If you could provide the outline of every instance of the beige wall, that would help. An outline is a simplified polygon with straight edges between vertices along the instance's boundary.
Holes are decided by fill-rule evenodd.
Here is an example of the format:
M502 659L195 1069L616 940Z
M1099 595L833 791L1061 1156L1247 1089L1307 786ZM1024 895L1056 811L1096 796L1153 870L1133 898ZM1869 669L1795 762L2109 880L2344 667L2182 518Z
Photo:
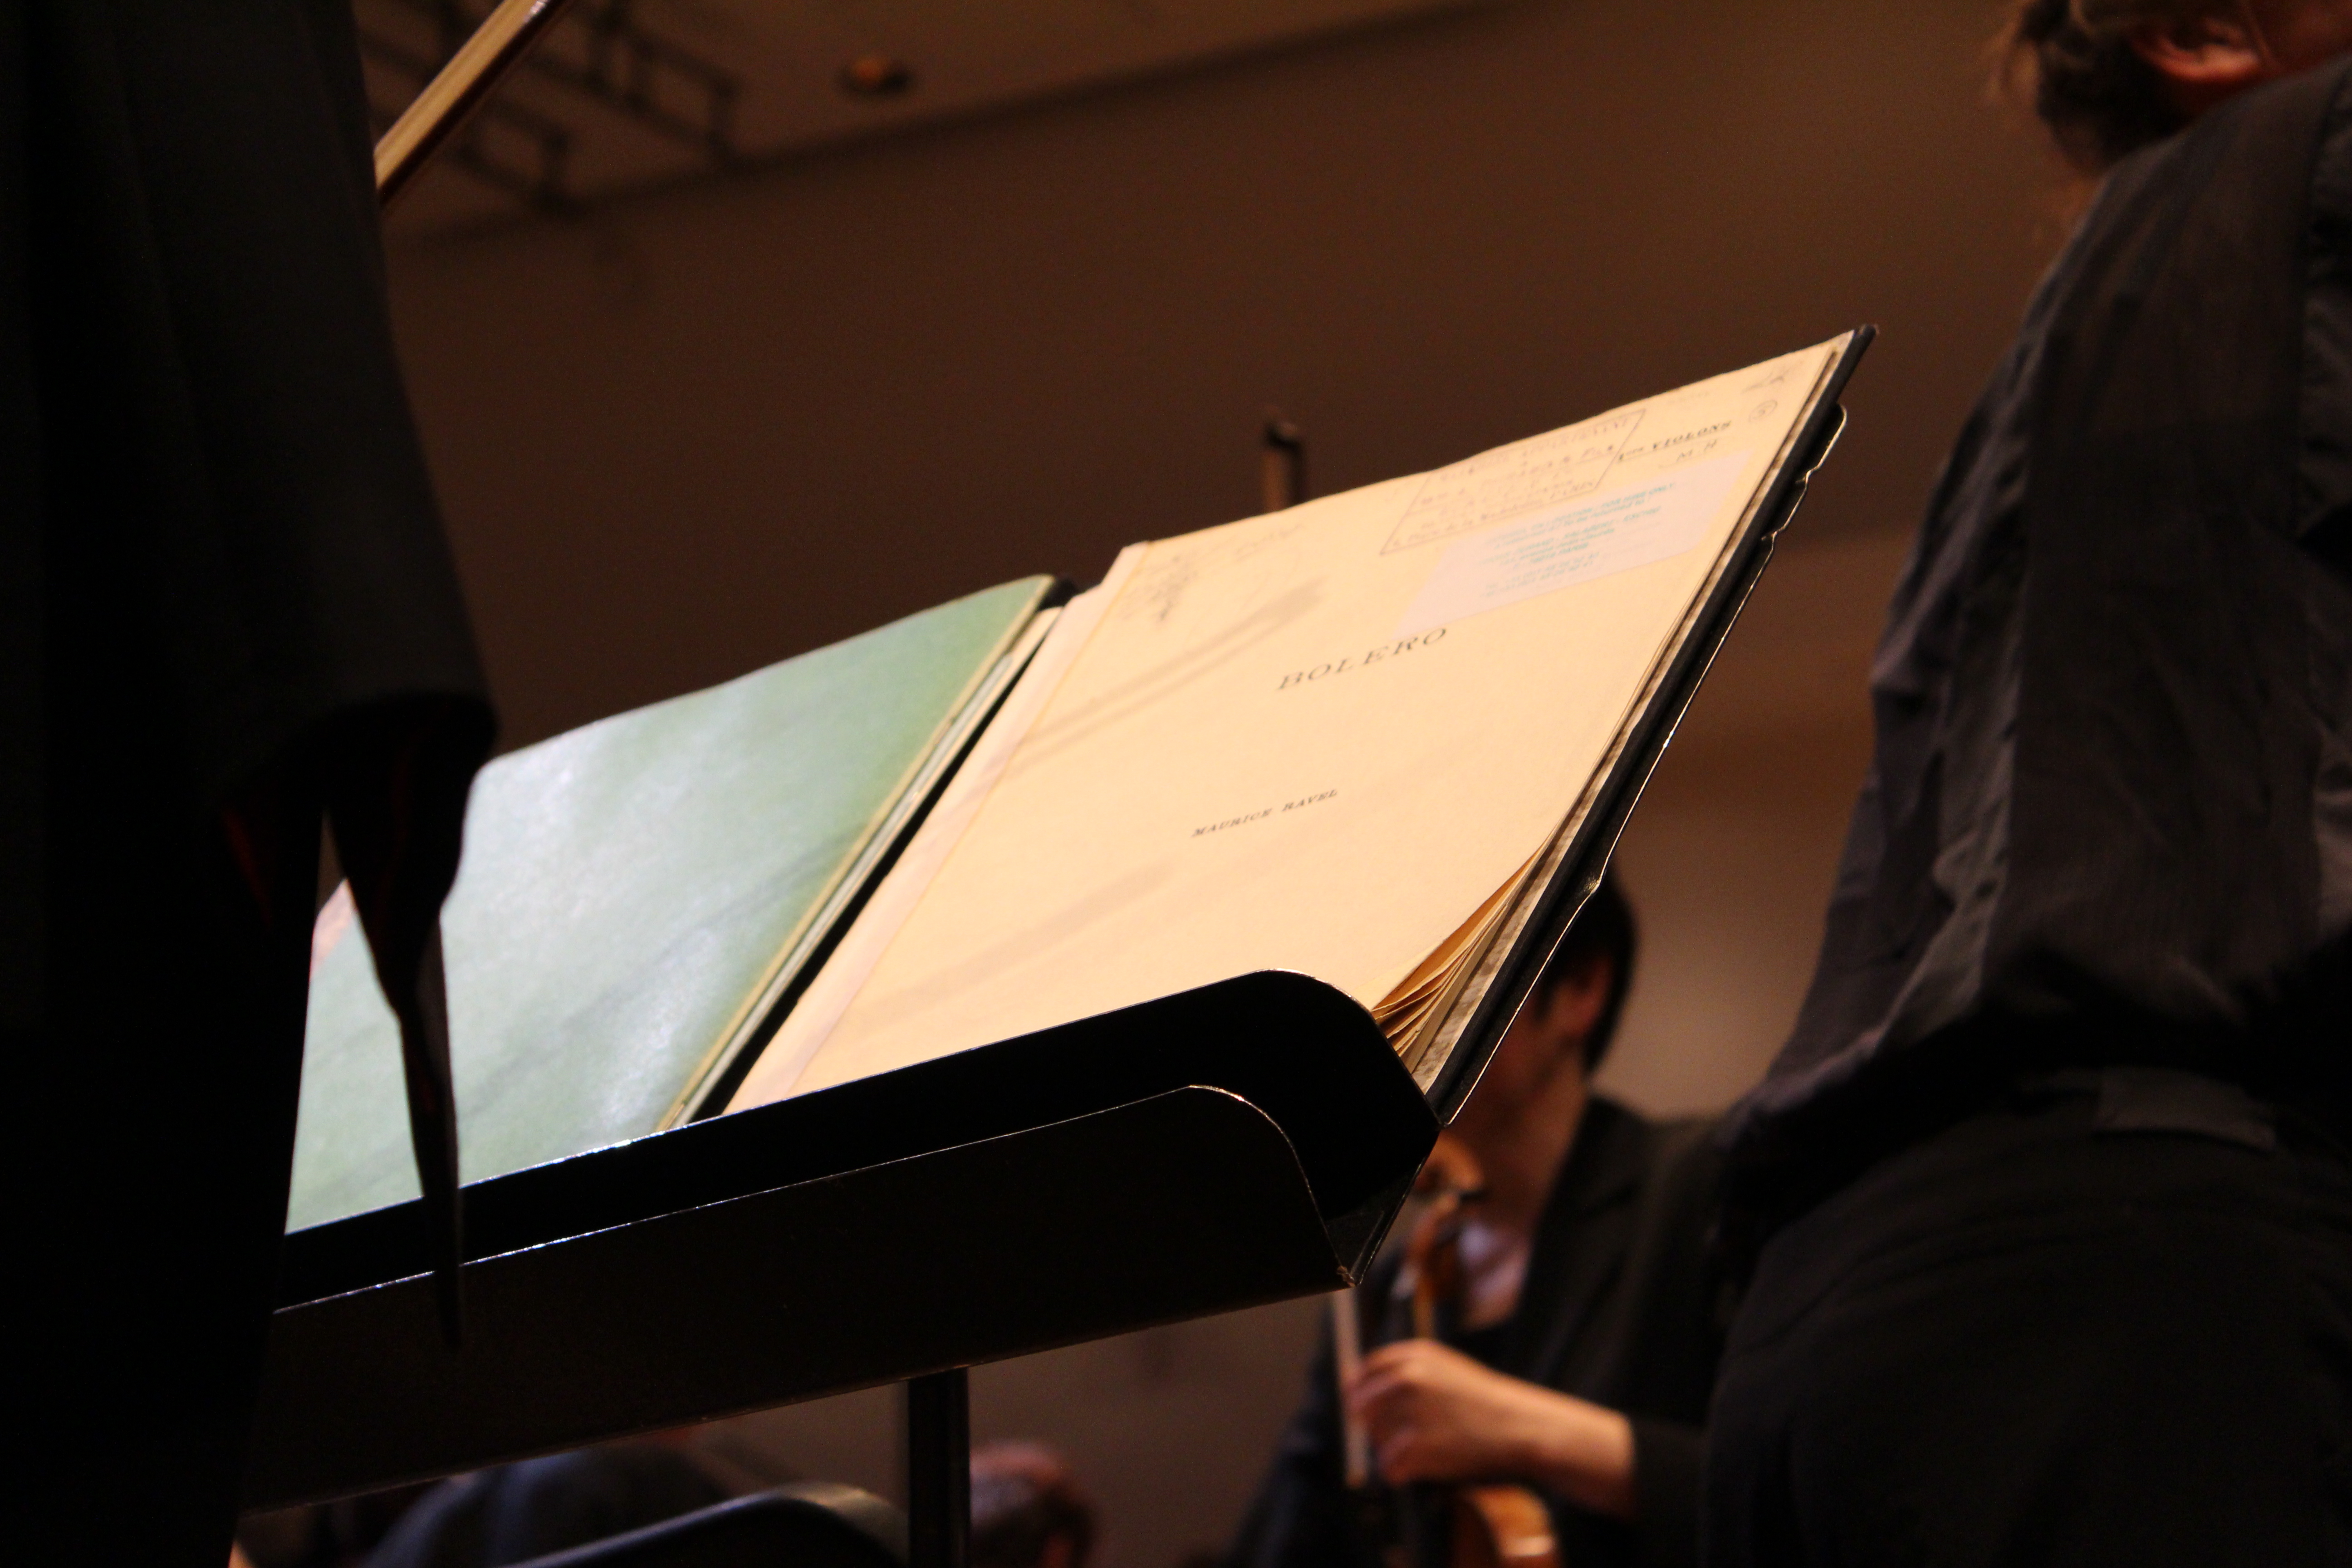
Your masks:
M2047 243L2038 155L1981 107L1979 55L1990 0L1524 0L867 146L559 221L399 244L392 265L401 340L511 740L520 742L828 641L966 590L1045 567L1090 578L1125 541L1212 524L1251 509L1259 409L1277 402L1306 425L1322 490L1428 467L1871 319L1886 331L1853 395L1857 425L1802 526L1817 535L1904 526L1963 406L1993 359Z
M1850 399L1855 422L1630 827L1621 859L1648 952L1610 1084L1640 1105L1668 1112L1720 1108L1755 1076L1796 1008L1867 733L1860 681L1905 530L2053 238L2044 164L1982 104L1980 47L1998 7L1979 0L1524 0L772 167L562 221L399 242L392 266L401 340L511 742L724 678L978 586L1043 568L1090 578L1121 542L1214 523L1251 509L1259 410L1279 403L1308 429L1316 486L1328 490L1432 465L1870 320L1885 330ZM975 1381L982 1432L1044 1435L1069 1447L1109 1515L1104 1568L1161 1568L1226 1534L1296 1387L1314 1307L1296 1304L981 1370ZM754 1418L726 1432L793 1468L890 1484L890 1398L873 1394Z
M1901 534L1869 533L1811 542L1799 533L1771 565L1631 820L1615 864L1642 924L1643 953L1618 1043L1601 1083L1640 1108L1665 1115L1719 1110L1756 1079L1790 1028L1808 978L1850 809L1868 758L1870 736L1864 683L1885 600L1906 552Z

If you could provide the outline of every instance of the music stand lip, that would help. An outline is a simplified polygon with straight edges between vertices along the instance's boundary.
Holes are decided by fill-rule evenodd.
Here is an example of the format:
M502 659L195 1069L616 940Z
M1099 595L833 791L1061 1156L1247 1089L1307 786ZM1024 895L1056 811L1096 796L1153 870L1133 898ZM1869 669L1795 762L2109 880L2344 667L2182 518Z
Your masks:
M1338 1222L1415 1167L1435 1132L1429 1108L1364 1008L1332 987L1301 974L1267 970L987 1047L473 1184L465 1188L469 1264L732 1198L1037 1128L1192 1084L1230 1091L1265 1113L1290 1141L1320 1215ZM422 1205L414 1200L289 1234L281 1264L280 1309L413 1277L430 1264Z
M1265 1112L1225 1089L1185 1086L1052 1123L537 1245L466 1266L475 1330L455 1355L437 1338L427 1276L411 1276L283 1309L276 1316L248 1477L247 1507L282 1506L1020 1354L1349 1283L1362 1264L1337 1248L1291 1142ZM1410 1171L1371 1200L1401 1203ZM1360 1241L1386 1222L1342 1226Z

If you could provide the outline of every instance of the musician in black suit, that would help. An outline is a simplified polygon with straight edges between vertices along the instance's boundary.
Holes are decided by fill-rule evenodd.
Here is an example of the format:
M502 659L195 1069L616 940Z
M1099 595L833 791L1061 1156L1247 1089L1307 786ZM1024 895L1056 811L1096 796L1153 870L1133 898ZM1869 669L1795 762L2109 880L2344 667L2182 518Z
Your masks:
M1580 1567L1695 1562L1706 1416L1726 1309L1706 1242L1717 1164L1706 1122L1653 1123L1588 1088L1608 1049L1633 971L1636 937L1631 912L1612 878L1578 919L1452 1130L1481 1166L1486 1193L1468 1210L1460 1245L1464 1289L1433 1341L1403 1337L1399 1256L1385 1258L1360 1292L1368 1352L1348 1399L1368 1429L1380 1479L1389 1484L1501 1479L1532 1487L1547 1500L1564 1560ZM1334 1352L1328 1334L1310 1373L1307 1393L1229 1557L1234 1568L1339 1568L1377 1559L1347 1488Z
M1824 1563L2352 1564L2352 4L2324 0L2017 0L2011 42L2040 110L2099 187L1966 428L1933 498L1872 669L1876 753L1854 816L1812 987L1781 1058L1729 1120L1728 1231L1756 1264L1726 1352L1708 1466L1708 1559L1727 1568Z

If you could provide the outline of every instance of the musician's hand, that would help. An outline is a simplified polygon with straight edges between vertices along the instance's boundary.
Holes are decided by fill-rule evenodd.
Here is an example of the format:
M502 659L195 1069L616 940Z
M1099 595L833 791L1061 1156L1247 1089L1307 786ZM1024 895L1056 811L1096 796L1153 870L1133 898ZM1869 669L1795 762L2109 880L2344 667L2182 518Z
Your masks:
M1346 1393L1350 1409L1368 1429L1381 1477L1391 1483L1512 1479L1541 1484L1587 1509L1616 1518L1632 1518L1633 1449L1631 1425L1617 1412L1496 1372L1460 1352L1433 1341L1416 1340L1385 1345L1366 1356L1361 1371Z

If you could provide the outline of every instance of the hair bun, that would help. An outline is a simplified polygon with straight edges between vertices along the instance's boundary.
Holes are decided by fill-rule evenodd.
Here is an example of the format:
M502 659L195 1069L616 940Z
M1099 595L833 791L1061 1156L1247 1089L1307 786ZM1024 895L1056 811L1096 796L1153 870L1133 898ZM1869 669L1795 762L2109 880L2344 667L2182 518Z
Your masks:
M2063 154L2078 167L2095 174L2142 146L2172 134L2187 119L2166 97L2160 79L2131 46L2130 34L2138 26L2227 10L2218 0L2020 0L1997 45L2000 86L2014 100L2028 103L2051 131Z

